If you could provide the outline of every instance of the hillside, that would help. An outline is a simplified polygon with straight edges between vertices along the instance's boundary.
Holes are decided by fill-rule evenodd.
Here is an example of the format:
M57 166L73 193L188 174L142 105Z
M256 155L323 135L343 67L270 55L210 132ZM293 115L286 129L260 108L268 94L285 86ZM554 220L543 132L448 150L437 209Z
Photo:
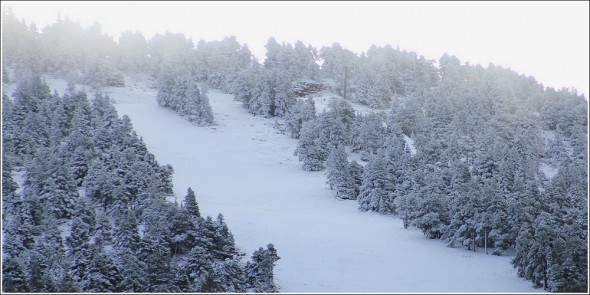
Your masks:
M80 23L62 18L40 30L7 11L3 16L2 53L3 291L175 292L569 292L587 292L588 240L588 99L573 88L553 89L535 78L502 65L471 64L445 52L436 60L386 44L355 53L337 43L319 48L299 40L292 44L269 37L263 61L233 35L217 41L198 40L171 31L146 39L140 31L123 33L117 40L102 32L99 24L84 29Z
M304 172L293 154L297 141L279 133L273 126L274 120L251 116L229 95L211 89L209 94L217 125L213 127L196 127L169 110L159 107L155 100L156 91L148 87L140 79L124 88L109 88L105 91L111 96L120 115L127 114L136 130L160 162L174 166L174 184L177 201L181 201L186 186L196 184L195 189L202 213L214 216L222 211L235 237L236 245L249 254L266 241L272 241L280 252L281 259L277 264L275 278L282 292L537 292L542 290L530 288L530 283L516 276L508 256L496 256L445 247L442 241L430 240L416 230L404 230L400 219L369 212L358 212L356 202L337 200L327 186L324 172ZM47 79L52 88L59 90L65 87L65 80Z

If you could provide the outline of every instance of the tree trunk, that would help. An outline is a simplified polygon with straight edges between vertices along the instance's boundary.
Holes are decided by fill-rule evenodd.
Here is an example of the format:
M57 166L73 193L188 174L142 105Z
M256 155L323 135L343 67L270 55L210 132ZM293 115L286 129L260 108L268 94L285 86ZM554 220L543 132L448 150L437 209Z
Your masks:
M473 251L476 252L476 232L474 229L472 241L473 245Z
M547 261L545 258L543 261L543 286L544 290L547 290L548 286L547 266Z
M485 253L488 254L487 245L487 229L488 228L484 229L484 243Z

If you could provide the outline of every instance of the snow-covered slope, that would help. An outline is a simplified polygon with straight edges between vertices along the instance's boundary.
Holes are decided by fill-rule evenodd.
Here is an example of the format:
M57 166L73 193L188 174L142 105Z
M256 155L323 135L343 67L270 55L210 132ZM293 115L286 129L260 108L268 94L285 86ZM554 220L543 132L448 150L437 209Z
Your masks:
M276 279L283 292L531 292L530 282L518 278L510 264L510 257L499 257L444 247L443 242L428 240L417 230L404 230L400 220L376 214L358 212L355 201L338 201L327 187L323 172L303 172L293 152L297 142L271 128L274 121L252 116L228 95L211 89L209 96L218 126L209 128L195 127L172 112L159 107L155 100L155 91L142 89L114 89L112 96L120 113L129 115L135 128L160 162L172 164L175 169L174 179L175 191L179 200L184 196L187 186L193 186L203 213L212 215L223 212L240 248L250 254L258 247L270 242L274 243L281 258L276 267Z
M202 213L215 216L219 211L223 213L239 247L249 255L259 247L273 242L281 258L275 269L275 279L283 292L541 292L530 287L530 282L517 277L508 257L500 257L445 247L443 241L426 239L418 230L404 230L400 220L378 214L357 212L357 202L336 200L325 182L324 172L304 172L293 153L297 142L273 128L273 120L251 116L229 95L211 89L209 95L217 124L213 127L196 127L172 112L158 106L155 99L156 92L137 82L135 87L108 89L120 115L128 114L135 129L161 164L171 164L175 170L173 178L177 200L181 201L189 185L195 190ZM65 83L62 88L48 79L61 93Z

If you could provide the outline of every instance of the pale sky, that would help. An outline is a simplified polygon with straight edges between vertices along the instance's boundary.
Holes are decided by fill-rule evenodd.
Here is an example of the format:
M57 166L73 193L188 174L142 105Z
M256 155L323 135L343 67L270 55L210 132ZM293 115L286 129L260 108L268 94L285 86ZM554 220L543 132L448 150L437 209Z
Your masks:
M365 51L373 44L380 46L387 44L436 60L445 53L457 56L461 61L487 66L489 62L510 68L520 73L533 76L544 85L556 88L574 87L588 99L589 87L589 2L412 2L218 2L186 2L182 1L150 2L69 2L56 1L24 2L2 1L3 10L8 5L19 19L24 18L27 24L34 22L40 29L56 20L58 13L80 22L83 28L98 22L106 33L117 39L124 30L141 31L147 40L157 33L168 31L192 37L195 42L202 38L207 41L220 40L233 34L241 44L247 43L252 52L262 61L264 57L264 46L272 35L279 42L293 43L298 40L319 48L338 42L344 47L358 53Z

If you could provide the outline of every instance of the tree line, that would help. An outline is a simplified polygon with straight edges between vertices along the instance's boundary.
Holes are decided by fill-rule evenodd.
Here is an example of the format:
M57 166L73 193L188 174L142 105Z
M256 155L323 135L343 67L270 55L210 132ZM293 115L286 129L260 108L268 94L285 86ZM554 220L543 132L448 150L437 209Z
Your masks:
M587 291L587 143L588 101L573 89L556 89L545 87L534 78L491 64L487 66L462 64L458 58L444 54L437 62L388 45L383 47L373 46L361 54L354 53L337 44L319 49L299 41L292 45L268 39L266 58L262 63L253 57L246 44L240 45L233 36L220 41L196 43L180 34L157 35L147 41L138 33L123 33L118 42L96 37L96 29L82 30L79 25L67 20L46 28L41 34L8 16L5 22L19 34L4 34L5 61L16 66L15 79L28 69L39 69L79 79L91 62L87 56L97 56L106 61L117 60L114 71L148 73L156 82L159 103L200 125L212 124L213 118L206 94L208 86L232 94L253 115L280 119L284 124L284 132L299 141L295 152L306 171L326 170L328 184L339 198L357 200L360 211L371 211L398 216L405 226L419 229L429 238L445 240L449 246L488 251L496 255L515 250L514 266L519 275L550 291ZM97 46L86 50L110 49L97 54L75 52L84 58L70 58L62 52L79 50L62 40L52 39L50 32L61 29L79 33L67 36L87 36L113 46ZM326 111L317 113L312 95L298 97L301 81L311 81L329 88L341 97L332 99ZM23 139L15 140L14 153L31 153L30 143L47 145L55 135L40 131L46 137L37 137L33 128L23 128ZM47 48L48 40L60 45L49 50L61 50L59 66L52 64L59 59L36 57L23 48ZM362 114L354 110L350 103L365 104L374 111ZM21 118L19 126L34 126L40 118ZM362 162L348 161L349 153L359 153ZM415 143L415 154L408 145L410 139ZM97 163L93 170L108 169ZM40 143L38 138L48 138L47 143ZM85 168L74 170L82 174Z
M243 253L239 251L222 215L214 219L200 215L195 193L190 187L181 205L165 200L173 194L172 180L173 168L169 165L160 165L134 130L127 115L119 117L108 96L97 92L92 99L70 84L63 95L51 94L48 85L37 75L18 83L12 99L3 94L2 202L3 206L3 276L2 289L6 292L273 292L278 290L273 281L273 267L279 258L272 243L255 251L250 261L242 262ZM13 177L13 171L24 177L20 187Z

